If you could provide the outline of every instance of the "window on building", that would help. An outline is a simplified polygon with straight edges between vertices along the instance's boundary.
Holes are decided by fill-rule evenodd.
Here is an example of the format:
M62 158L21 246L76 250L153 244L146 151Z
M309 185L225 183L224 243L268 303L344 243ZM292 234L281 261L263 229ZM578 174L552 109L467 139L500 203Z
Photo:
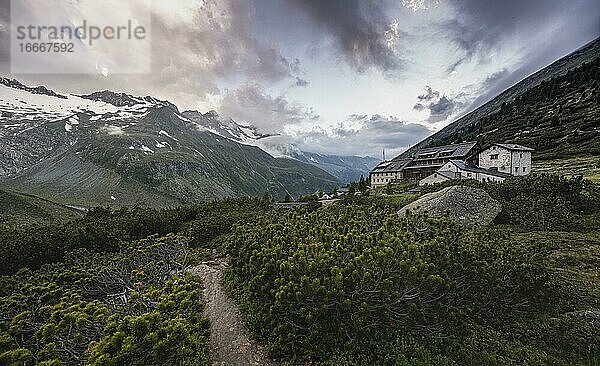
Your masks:
M491 154L490 156L490 160L497 160L498 158L498 154Z
M524 167L522 168L523 172L526 172L526 167Z
M467 173L467 177L471 177L472 175L472 173Z
M515 172L518 172L519 167L515 167Z
M523 153L520 153L520 158L523 158Z

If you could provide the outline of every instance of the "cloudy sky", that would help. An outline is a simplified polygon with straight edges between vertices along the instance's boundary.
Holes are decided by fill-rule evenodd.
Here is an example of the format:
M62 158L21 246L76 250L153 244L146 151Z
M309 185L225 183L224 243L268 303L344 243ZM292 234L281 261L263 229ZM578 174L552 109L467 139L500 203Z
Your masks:
M0 0L0 74L17 78L27 84L42 84L62 92L82 93L106 88L138 95L151 95L172 101L182 109L217 110L221 116L230 116L240 123L255 125L261 132L282 134L281 139L308 151L379 156L383 147L391 154L399 152L468 112L519 80L600 36L600 6L597 0L173 0L126 0L127 7L146 6L152 21L151 73L119 75L109 57L148 58L147 54L126 49L107 51L98 70L86 75L10 74L10 8L8 0ZM109 23L116 12L96 10L82 5L88 0L57 0L51 4L67 17L78 11L80 17ZM35 20L48 17L47 0L18 0Z

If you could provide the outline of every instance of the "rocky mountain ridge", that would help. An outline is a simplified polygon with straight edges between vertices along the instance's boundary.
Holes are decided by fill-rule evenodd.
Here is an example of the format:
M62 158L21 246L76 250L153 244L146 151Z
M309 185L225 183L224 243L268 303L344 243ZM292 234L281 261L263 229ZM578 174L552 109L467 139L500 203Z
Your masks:
M312 192L317 189L330 189L340 183L335 177L316 167L288 158L275 158L257 147L239 143L215 133L212 129L185 117L173 104L150 97L140 97L106 91L80 96L54 93L48 89L26 87L19 83L11 82L0 85L0 137L4 143L0 147L0 173L4 185L19 191L51 199L56 202L80 205L94 205L98 204L166 206L238 195L261 195L267 192L278 198L288 193L295 196Z

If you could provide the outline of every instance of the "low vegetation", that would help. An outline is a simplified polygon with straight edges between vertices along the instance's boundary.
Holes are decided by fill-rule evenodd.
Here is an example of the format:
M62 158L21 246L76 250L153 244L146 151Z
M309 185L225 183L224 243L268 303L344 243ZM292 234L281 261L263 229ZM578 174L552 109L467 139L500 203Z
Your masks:
M271 356L287 364L354 365L592 365L600 362L600 232L600 185L579 178L569 179L551 175L533 175L495 184L460 181L428 188L432 191L453 183L482 186L505 207L494 227L468 230L448 219L411 215L400 220L395 212L418 196L397 193L350 196L330 205L275 209L269 197L233 199L171 209L96 209L68 223L5 226L0 231L0 256L4 258L0 280L0 364L201 365L210 362L207 352L208 320L202 317L201 285L185 274L187 267L201 259L222 255L230 262L224 280L256 338L265 345Z
M581 176L585 179L592 181L596 183L600 183L600 156L590 157L566 158L534 162L532 169L533 172L538 173L551 173L568 176Z
M186 269L209 249L211 240L230 231L233 225L251 221L253 216L272 209L269 197L259 198L239 198L173 209L117 209L95 208L82 217L66 223L5 226L0 229L0 255L3 259L0 281L0 364L21 365L45 364L132 365L203 365L209 362L207 341L209 322L202 315L203 305L200 299L201 286L186 274Z
M503 205L503 210L497 219L498 223L513 225L517 229L529 231L535 230L556 231L583 231L598 230L600 224L600 185L584 179L580 177L568 178L552 174L533 174L527 176L509 179L502 183L487 182L483 183L471 180L455 180L424 187L422 193L435 191L448 186L459 184L482 188Z
M23 269L11 276L0 277L0 364L21 365L77 365L81 364L96 365L204 365L208 364L208 320L202 317L202 304L200 300L200 287L186 275L188 251L186 239L174 236L159 239L154 237L125 246L122 254L92 253L84 249L69 253L69 259L59 264L48 264L37 270Z
M270 209L270 202L268 198L240 198L170 209L159 209L139 208L115 210L99 207L92 210L82 217L66 223L0 227L0 258L9 258L0 269L0 274L11 274L24 267L38 268L44 264L62 261L66 258L65 254L77 249L86 249L92 252L117 252L122 250L124 244L147 237L154 234L163 235L170 233L183 233L188 236L192 246L208 243L215 237L230 230L231 226L238 222L246 222L261 211Z
M269 347L273 356L297 364L312 362L335 365L490 364L551 364L566 365L598 358L599 328L574 315L598 306L598 296L576 279L558 275L556 270L545 264L552 251L533 238L525 245L516 237L498 229L480 232L469 231L448 220L417 217L399 220L393 211L362 205L325 208L312 212L291 211L284 215L265 219L254 225L238 228L225 245L231 260L231 268L227 278L252 328Z

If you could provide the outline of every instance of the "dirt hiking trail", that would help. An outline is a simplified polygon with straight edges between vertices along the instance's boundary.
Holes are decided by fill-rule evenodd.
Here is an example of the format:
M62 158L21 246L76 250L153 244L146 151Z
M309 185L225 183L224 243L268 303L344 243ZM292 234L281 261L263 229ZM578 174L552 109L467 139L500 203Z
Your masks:
M240 311L235 303L230 297L222 285L222 273L226 264L215 262L209 262L190 268L189 273L201 280L204 287L202 295L205 306L204 315L211 320L210 335L210 347L213 366L225 366L278 365L274 361L270 360L259 346L252 340L250 332L245 325L241 317Z

